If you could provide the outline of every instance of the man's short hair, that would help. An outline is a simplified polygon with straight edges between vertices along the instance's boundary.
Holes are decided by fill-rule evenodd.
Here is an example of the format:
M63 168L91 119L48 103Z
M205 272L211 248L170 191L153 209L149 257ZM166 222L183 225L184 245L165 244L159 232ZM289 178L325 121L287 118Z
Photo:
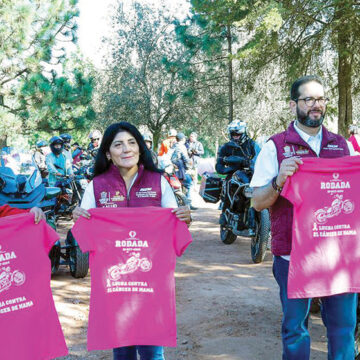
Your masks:
M307 83L314 81L320 84L321 85L323 85L322 81L318 76L314 75L307 75L302 77L301 77L294 81L291 87L290 94L291 100L292 100L296 101L300 95L299 90L300 86Z

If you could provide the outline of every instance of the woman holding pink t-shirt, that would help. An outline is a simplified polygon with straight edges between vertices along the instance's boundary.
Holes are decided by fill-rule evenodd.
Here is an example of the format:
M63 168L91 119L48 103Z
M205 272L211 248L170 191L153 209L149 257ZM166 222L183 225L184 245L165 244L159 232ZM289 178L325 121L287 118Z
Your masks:
M177 218L189 224L192 220L189 207L177 207L176 199L168 182L162 175L162 171L156 168L150 152L136 127L127 122L120 122L109 126L106 130L99 149L95 164L95 177L86 190L80 207L76 208L73 213L74 221L80 216L91 218L88 209L99 207L131 207L158 206L171 208ZM113 350L115 360L136 360L138 352L141 360L164 360L164 351L162 346L155 346L136 344L132 346L119 347Z

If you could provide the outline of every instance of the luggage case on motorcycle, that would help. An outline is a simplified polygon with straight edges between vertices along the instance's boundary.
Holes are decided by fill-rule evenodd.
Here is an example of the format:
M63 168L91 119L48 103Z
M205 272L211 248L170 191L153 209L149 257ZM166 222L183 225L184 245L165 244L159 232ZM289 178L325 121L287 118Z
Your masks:
M222 183L223 179L216 174L213 174L205 172L202 177L199 194L203 198L205 202L216 203L220 200L221 191L222 187Z

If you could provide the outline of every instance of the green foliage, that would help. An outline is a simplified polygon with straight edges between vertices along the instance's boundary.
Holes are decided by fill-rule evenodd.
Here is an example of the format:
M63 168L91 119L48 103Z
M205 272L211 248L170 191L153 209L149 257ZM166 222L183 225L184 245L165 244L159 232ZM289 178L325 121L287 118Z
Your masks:
M181 60L184 55L184 49L182 45L176 42L173 22L173 18L158 8L154 9L136 2L130 10L124 12L121 5L113 10L112 27L115 33L108 36L103 43L109 54L105 61L105 71L98 76L96 100L99 114L99 125L104 126L117 121L126 120L143 127L153 133L155 145L163 131L171 127L183 128L189 120L189 101L183 99L192 95L188 93L184 97L184 91L187 81L193 81L194 74L189 66L184 66ZM181 34L181 28L177 31Z
M88 127L95 114L90 105L92 95L93 81L81 68L81 60L78 56L75 62L67 58L63 45L66 41L76 43L77 39L76 33L77 29L76 18L79 14L76 0L22 0L16 1L2 0L0 11L0 92L4 99L2 113L13 114L12 118L22 122L21 133L32 134L36 131L68 131L77 127L83 128Z
M236 55L242 69L247 75L244 79L243 88L245 92L254 91L254 83L256 78L265 72L274 64L281 69L280 80L284 88L288 88L294 79L305 74L314 73L324 78L332 96L338 99L339 130L345 135L347 127L352 121L352 93L357 94L360 90L360 82L358 77L354 76L359 70L360 64L360 11L359 2L352 0L341 1L337 0L313 1L290 0L280 1L271 0L259 1L238 1L234 0L222 1L191 0L194 10L219 27L226 23L237 27L242 33L247 32Z

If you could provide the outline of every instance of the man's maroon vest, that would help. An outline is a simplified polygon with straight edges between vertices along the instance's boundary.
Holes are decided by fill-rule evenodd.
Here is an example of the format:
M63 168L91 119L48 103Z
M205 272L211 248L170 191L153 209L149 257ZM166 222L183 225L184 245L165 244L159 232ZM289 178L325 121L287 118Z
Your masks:
M94 194L96 202L96 207L134 207L157 206L161 206L161 174L144 169L143 165L139 165L138 175L132 187L128 196L125 182L120 174L119 170L112 164L106 172L93 178Z
M291 251L292 237L293 206L289 201L280 195L278 199L270 208L272 241L272 254L279 256L289 255ZM275 144L277 152L277 157L279 166L284 159L294 156L305 157L317 157L317 155L301 137L294 128L294 123L292 122L286 131L275 135L270 138ZM324 158L334 158L349 155L349 150L345 139L342 136L329 132L323 125L322 130L322 142L319 157Z

